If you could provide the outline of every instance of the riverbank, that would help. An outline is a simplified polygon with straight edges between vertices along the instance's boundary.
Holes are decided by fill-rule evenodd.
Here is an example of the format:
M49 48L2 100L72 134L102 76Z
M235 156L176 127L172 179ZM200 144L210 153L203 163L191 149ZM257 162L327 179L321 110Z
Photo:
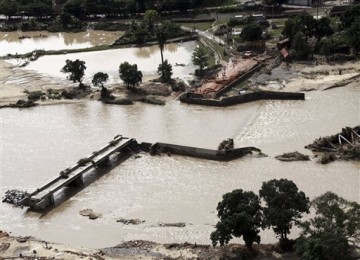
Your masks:
M292 92L297 92L320 91L335 87L341 87L360 83L360 61L352 61L339 64L333 64L333 63L318 65L295 63L288 65L283 63L278 67L272 70L271 75L265 74L255 75L248 81L247 86L261 90L266 90ZM78 88L76 84L54 77L44 77L44 75L33 71L26 70L0 59L0 104L2 106L16 103L19 100L27 100L28 93L37 91L41 91L45 93L50 90L59 91ZM112 90L116 97L122 99L127 99L133 102L141 101L149 103L164 104L169 101L174 99L182 92L172 91L173 87L168 84L164 84L154 81L158 75L146 75L143 79L143 83L133 91L126 88L123 84L117 83L107 84L107 87ZM81 99L45 99L38 102L41 105L46 105L64 103L82 102L88 100L98 100L100 97L100 90L92 88L88 95L83 96Z
M177 244L161 244L149 241L139 240L130 241L111 247L100 249L92 249L81 247L77 247L40 240L33 237L23 237L9 236L7 233L0 231L0 257L7 259L12 259L17 257L31 259L80 259L95 259L99 260L106 259L142 259L146 260L155 259L224 259L244 257L255 259L301 259L293 253L287 253L281 254L277 252L276 245L266 244L254 245L254 252L248 252L243 245L235 244L226 245L222 247L213 247L209 245L200 245L187 243Z
M81 102L100 99L100 89L96 88L87 88L82 95L76 84L59 78L47 76L33 71L25 70L17 66L0 59L0 106L7 106L11 104L15 104L20 100L28 100L29 94L39 92L43 94L39 96L39 100L34 100L40 105L50 105L68 103ZM124 84L118 83L112 83L106 84L106 87L111 90L116 99L127 99L133 102L141 102L157 104L165 104L165 102L176 98L183 87L179 80L174 81L170 84L157 82L158 75L145 75L141 84L134 90L127 88ZM70 99L65 97L68 96L62 94L64 91L68 93L75 92Z

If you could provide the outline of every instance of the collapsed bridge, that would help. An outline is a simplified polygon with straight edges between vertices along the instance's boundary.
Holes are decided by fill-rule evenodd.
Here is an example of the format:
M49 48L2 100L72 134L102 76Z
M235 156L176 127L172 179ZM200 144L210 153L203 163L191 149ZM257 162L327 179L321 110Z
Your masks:
M16 202L17 206L25 206L35 211L43 211L47 209L56 207L55 198L54 194L64 188L73 186L78 187L84 187L84 175L99 168L109 166L112 157L116 157L116 160L123 158L127 159L132 155L141 151L150 153L152 155L158 155L162 153L188 156L211 160L228 161L242 157L253 152L261 153L260 150L254 147L246 147L240 148L228 147L225 149L219 149L215 150L163 143L139 143L134 139L118 135L105 146L86 157L81 159L74 165L60 172L59 175L38 188L34 192L27 194L21 201Z

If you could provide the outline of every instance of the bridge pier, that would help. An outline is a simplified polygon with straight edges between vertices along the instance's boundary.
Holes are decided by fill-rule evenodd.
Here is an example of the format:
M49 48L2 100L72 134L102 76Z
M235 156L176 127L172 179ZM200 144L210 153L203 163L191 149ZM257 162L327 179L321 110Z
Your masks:
M85 183L84 185L83 175L82 174L78 176L78 177L68 184L70 186L77 187L81 188L84 187Z
M107 157L101 161L98 165L100 167L106 167L110 165L110 159L111 158Z

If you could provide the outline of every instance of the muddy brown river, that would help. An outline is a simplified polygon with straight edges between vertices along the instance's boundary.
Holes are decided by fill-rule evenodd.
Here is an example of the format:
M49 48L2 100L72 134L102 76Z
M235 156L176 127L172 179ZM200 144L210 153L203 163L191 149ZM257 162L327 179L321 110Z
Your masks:
M143 154L137 159L132 157L47 214L43 215L0 203L0 228L11 232L15 235L32 235L44 240L97 248L111 246L127 240L140 239L162 242L192 242L210 244L209 236L217 220L216 207L223 194L238 188L258 192L263 182L275 178L286 178L292 180L311 198L330 190L349 200L360 202L359 178L360 164L356 162L339 161L326 165L317 164L314 157L310 162L279 162L273 156L286 152L298 151L311 155L304 147L318 137L337 133L345 126L359 125L359 100L360 86L352 85L347 87L306 93L306 101L263 101L223 108L217 108L185 105L176 100L170 102L165 106L138 104L131 106L107 106L95 101L75 104L67 104L37 107L25 110L11 109L0 109L1 143L0 194L4 194L6 190L14 188L32 191L67 167L104 145L117 134L133 137L140 141L154 142L158 141L209 148L216 148L219 142L226 138L234 138L236 146L256 146L270 156L265 158L248 157L229 162L217 162L178 156L152 156ZM80 215L79 210L90 208L103 215L98 220L90 220ZM118 217L128 218L138 218L146 221L139 225L126 225L115 222ZM276 241L273 231L265 231L260 234L263 243ZM158 227L158 223L186 222L186 227ZM293 230L293 236L297 234L298 230Z
M360 164L356 162L337 161L328 165L317 164L315 157L309 162L280 162L273 157L286 152L298 151L312 156L304 147L318 137L338 133L342 127L360 125L360 85L351 84L345 87L324 91L307 92L305 101L263 101L223 108L202 107L182 104L177 100L170 101L164 106L137 104L130 106L119 106L103 105L96 101L35 107L23 110L15 109L0 109L0 197L9 189L34 190L80 159L103 146L117 134L135 138L140 142L166 142L215 149L224 138L234 138L236 147L253 146L260 148L268 157L264 158L248 157L229 162L217 162L178 156L151 156L143 153L139 159L132 157L85 188L55 209L45 214L30 212L0 202L0 229L22 236L30 235L49 241L96 248L112 246L125 241L139 239L161 242L195 242L199 244L210 244L209 237L217 220L216 207L223 194L239 188L257 193L263 182L276 178L286 178L294 181L311 199L327 191L332 191L349 200L360 202ZM93 74L99 71L108 72L113 83L119 82L118 67L125 60L136 64L146 77L154 75L160 62L160 54L157 46L141 48L131 48L105 51L41 57L24 68L24 73L17 69L4 80L3 91L13 85L27 89L35 79L44 79L35 84L66 84L65 77L60 71L66 59L84 59L87 67L85 82L89 82ZM50 49L79 48L103 44L94 40L112 41L111 35L90 36L90 40L86 41L86 35L63 35L63 40L58 39L51 43L52 36L18 40L18 34L14 33L0 39L0 52L29 52L40 46L41 41ZM173 64L174 77L190 78L194 68L190 61L195 42L187 42L180 44L168 44L163 56ZM80 215L78 211L89 208L102 215L98 220L91 220ZM115 221L120 217L128 219L137 218L146 221L139 225L125 225ZM263 231L260 236L263 243L273 242L277 240L272 231ZM159 227L159 223L168 223L185 222L185 227ZM95 172L88 176L88 182L96 176ZM25 40L29 40L29 50L22 49L27 45ZM297 236L298 230L294 229L291 236ZM56 195L61 199L66 191ZM176 63L186 65L174 67Z
M54 50L77 49L86 48L101 45L112 44L124 33L120 32L112 32L88 30L90 31L75 33L50 33L46 31L22 32L18 31L14 32L0 32L0 57L9 54L24 54L36 50Z

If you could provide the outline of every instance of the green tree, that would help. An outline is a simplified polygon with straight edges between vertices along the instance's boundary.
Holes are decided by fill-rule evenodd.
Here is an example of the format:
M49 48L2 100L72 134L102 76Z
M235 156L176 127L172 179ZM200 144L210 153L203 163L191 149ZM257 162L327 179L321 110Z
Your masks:
M157 39L159 48L160 48L161 57L161 61L162 65L164 63L163 52L167 39L167 32L162 30L164 29L161 27L157 29L156 35Z
M263 182L262 186L259 192L260 197L264 200L266 205L263 208L264 220L264 224L269 227L273 227L274 232L280 236L280 241L287 240L287 235L294 224L301 218L303 213L309 213L309 198L305 196L304 192L298 190L296 184L289 180L283 179L278 180L274 179L267 182Z
M101 87L104 88L104 85L103 85L107 80L108 82L109 77L107 73L100 72L96 73L93 77L92 84L97 87Z
M248 24L250 25L246 25L242 30L240 36L243 40L248 41L253 41L260 40L262 35L262 30L260 26L261 25L255 24Z
M127 62L124 62L123 64L122 62L119 68L119 73L120 79L124 81L125 84L127 84L128 88L131 84L134 90L135 89L135 85L140 82L142 81L142 72L137 70L137 64L134 64L132 65Z
M162 64L159 64L158 69L158 73L161 77L161 81L164 82L169 82L171 79L172 73L173 75L172 69L172 65L168 62L167 58Z
M148 35L148 31L144 27L139 25L137 22L133 21L132 22L131 27L131 31L133 35L134 39L137 44L143 44L145 41Z
M354 48L356 51L360 51L360 16L356 18L347 31L348 38L350 46Z
M64 11L68 12L72 15L81 20L85 18L86 16L86 4L85 0L71 0L73 1L68 1L64 7Z
M304 29L304 25L302 24L300 16L294 16L296 17L292 17L287 20L281 34L290 39L290 41L292 41L297 32L302 32Z
M311 50L307 42L307 38L306 37L302 32L297 32L299 33L296 33L292 42L292 47L295 52L295 56L301 59L305 59L308 58L311 53Z
M79 82L79 87L84 87L83 83L82 85L82 80L84 76L86 68L85 63L85 62L78 59L77 59L74 61L67 59L66 61L66 65L63 67L61 71L64 73L69 73L69 75L67 77L68 80L75 82Z
M110 98L111 94L109 90L105 87L104 88L104 84L107 80L108 82L109 77L107 73L99 72L94 75L92 80L92 84L97 87L101 87L101 98L102 100L106 100Z
M314 199L311 203L315 210L316 216L308 221L302 223L303 232L296 243L296 252L305 260L323 260L352 259L350 249L349 242L355 245L360 242L360 205L355 202L350 202L342 198L331 192L328 192Z
M293 42L296 35L296 34L301 33L306 36L306 40L310 37L314 36L316 32L317 26L317 21L310 15L306 13L300 15L298 15L287 20L284 27L282 31L282 34L286 37L290 38L290 41Z
M145 27L152 33L154 29L154 25L156 20L158 16L158 14L156 10L147 10L144 15L144 17L143 19Z
M341 20L342 27L345 29L349 28L355 20L356 18L360 17L360 5L356 5L352 7L347 9L345 13L341 16L340 20Z
M319 40L324 37L332 35L334 32L330 25L331 23L331 19L327 17L321 17L317 22L315 34L316 38Z
M19 10L19 6L17 2L8 1L4 1L0 3L0 13L4 14L7 18L7 19L11 19L11 17L16 15L17 14Z
M245 243L248 248L252 248L252 244L255 242L260 243L259 229L261 226L262 216L259 196L250 191L245 193L242 189L238 189L223 195L223 200L217 205L218 216L220 220L216 225L216 230L211 233L211 239L214 247L219 241L220 245L228 244L233 237L240 237L242 236Z
M209 57L205 48L200 46L197 46L194 51L192 57L192 61L194 65L199 66L200 75L202 75L203 74L204 68L208 66L208 61Z

